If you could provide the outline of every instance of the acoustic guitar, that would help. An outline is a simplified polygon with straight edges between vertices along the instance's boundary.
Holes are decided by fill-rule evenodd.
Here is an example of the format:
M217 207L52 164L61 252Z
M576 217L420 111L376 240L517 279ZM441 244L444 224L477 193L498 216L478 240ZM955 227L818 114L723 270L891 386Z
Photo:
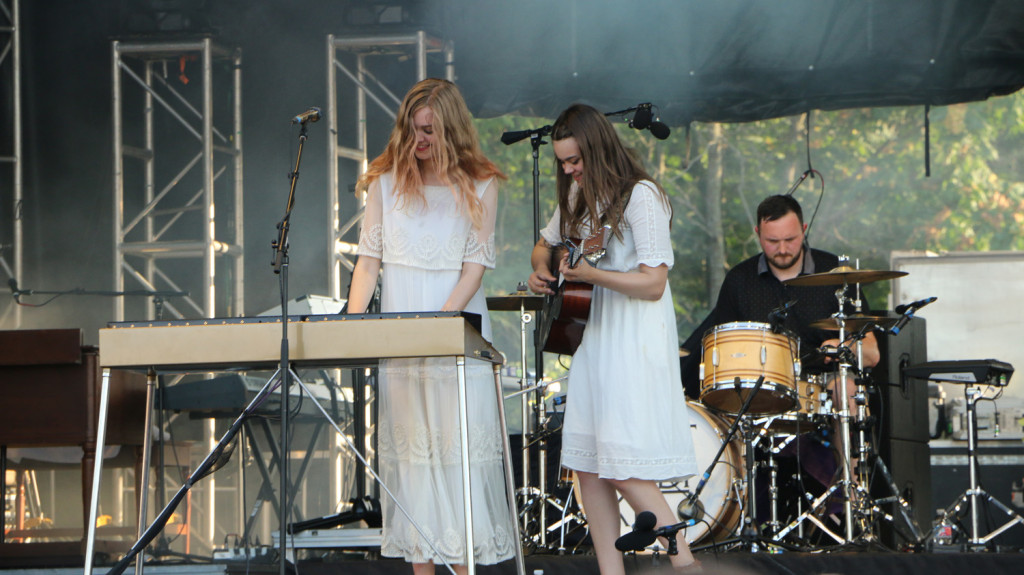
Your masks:
M551 286L555 294L546 296L541 315L540 332L541 349L546 352L568 355L574 354L581 341L586 323L589 317L593 289L593 285L585 282L566 281L561 277ZM571 238L551 248L550 270L556 271L563 255L568 251L568 266L574 269L584 257L591 265L595 265L606 253L607 236L611 228L606 225L598 229L595 233L581 241Z

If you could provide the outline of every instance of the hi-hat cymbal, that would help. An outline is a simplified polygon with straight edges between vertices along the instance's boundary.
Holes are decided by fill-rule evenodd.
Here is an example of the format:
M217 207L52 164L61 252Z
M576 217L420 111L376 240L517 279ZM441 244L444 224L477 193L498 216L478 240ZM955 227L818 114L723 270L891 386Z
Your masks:
M785 285L804 286L823 286L868 283L876 281L887 280L907 275L907 272L886 270L860 270L845 266L839 266L827 272L800 276L783 281Z
M544 296L531 294L524 292L518 292L503 296L494 296L486 298L487 308L492 311L519 311L523 309L530 311L538 311L543 308L544 300Z
M849 332L856 332L868 325L875 325L882 328L887 329L896 324L899 319L898 317L889 317L884 311L877 315L871 313L865 314L855 314L845 318L845 329ZM837 318L833 317L822 319L808 324L814 328L835 331L839 330L839 322Z

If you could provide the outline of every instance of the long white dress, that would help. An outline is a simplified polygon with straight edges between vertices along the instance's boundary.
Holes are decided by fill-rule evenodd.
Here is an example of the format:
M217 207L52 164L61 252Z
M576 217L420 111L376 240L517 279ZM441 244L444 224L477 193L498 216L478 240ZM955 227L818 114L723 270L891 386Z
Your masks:
M466 551L456 367L452 357L382 361L379 370L378 403L379 476L413 518L412 522L386 495L382 495L383 529L382 555L419 563L425 562L466 564ZM476 190L487 211L482 230L473 229L466 209L461 211L450 187L425 186L425 203L401 202L395 194L393 173L379 177L379 186L370 186L358 253L382 259L382 312L439 311L458 281L464 261L495 267L494 234L496 188L492 181L477 182ZM501 436L491 365L467 359L467 384L475 556L476 564L494 564L513 556L513 525L505 491ZM482 288L464 309L482 316L482 334L487 340L492 336Z
M561 465L574 470L598 474L601 478L665 480L685 478L697 474L697 462L679 370L677 329L671 291L668 285L659 301L641 300L595 285L588 319L578 351L572 357L562 439ZM597 268L625 272L636 270L641 263L654 268L662 264L672 266L674 259L669 234L670 212L651 182L639 182L634 188L624 213L620 239L610 235L606 253ZM540 234L552 245L561 241L558 211ZM575 199L577 191L574 183L569 198ZM580 234L585 237L592 233L586 228Z

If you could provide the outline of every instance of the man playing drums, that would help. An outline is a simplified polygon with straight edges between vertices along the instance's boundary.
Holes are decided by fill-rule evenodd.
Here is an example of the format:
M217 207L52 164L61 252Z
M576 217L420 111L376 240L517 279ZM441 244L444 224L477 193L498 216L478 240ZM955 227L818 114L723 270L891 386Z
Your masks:
M697 365L700 361L702 337L716 326L738 322L761 322L798 339L802 373L796 376L805 381L816 372L835 371L835 353L822 354L820 350L835 350L841 347L836 332L815 328L811 324L834 315L839 309L836 285L788 285L784 282L800 276L828 272L841 265L837 255L808 247L805 235L806 229L800 204L788 194L767 197L758 207L756 233L763 252L736 265L726 275L714 310L682 347L690 352L684 363L684 381L689 396L695 397ZM836 461L824 461L827 451L820 448L834 442L824 441L820 446L798 441L804 470L826 485L830 484ZM876 336L869 330L862 337L860 367L869 369L878 363L880 355ZM860 310L854 310L855 286L849 284L844 299L845 315L869 311L866 301ZM846 341L845 347L857 352L856 341ZM848 397L856 392L855 386L851 383L846 386ZM806 423L800 431L813 431L812 423ZM857 409L851 399L848 404L852 414ZM837 389L836 378L832 377L830 386ZM835 428L827 428L823 433L832 434ZM832 389L833 402L839 391ZM701 389L702 397L709 390ZM835 412L842 407L836 404ZM857 361L849 361L856 367Z

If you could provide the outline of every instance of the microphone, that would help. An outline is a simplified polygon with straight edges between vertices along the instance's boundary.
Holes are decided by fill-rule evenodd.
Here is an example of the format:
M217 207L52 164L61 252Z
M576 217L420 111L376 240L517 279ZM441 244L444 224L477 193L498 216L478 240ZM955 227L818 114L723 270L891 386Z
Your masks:
M13 298L16 303L20 304L20 295L32 295L32 290L27 290L23 291L19 289L18 284L16 278L11 277L8 281L8 284L11 290Z
M681 501L677 506L677 514L680 518L691 519L697 521L701 521L705 514L705 510L703 504L693 496L691 496Z
M665 124L653 118L652 103L643 103L638 105L632 118L628 123L629 127L641 130L648 130L656 138L662 140L667 139L670 134L670 128Z
M636 517L632 531L618 538L615 543L616 549L620 551L630 551L641 550L652 544L657 538L654 528L656 524L656 517L651 511L642 511Z
M654 530L657 521L655 515L649 511L642 511L637 516L632 531L618 538L615 544L616 549L620 551L639 551L650 545L659 537L673 538L681 529L697 524L698 520L691 519L672 525L665 526Z
M636 110L632 118L628 123L629 127L641 130L646 129L650 126L653 119L652 104L650 103L641 103L636 108Z
M637 106L603 114L607 117L624 115L630 112L634 112L633 116L626 124L631 128L650 131L653 136L658 139L663 140L668 138L671 131L669 127L655 118L652 110L653 104L649 103L642 103Z
M316 107L311 107L306 111L292 118L291 123L294 124L305 124L308 122L317 122L321 117L321 110Z
M890 330L891 335L898 335L914 316L916 311L925 306L937 300L937 297L933 296L928 298L922 299L911 303L898 306L895 308L895 312L902 315L897 322Z
M656 120L652 121L648 129L654 137L660 140L664 140L668 138L670 134L670 128L665 124Z
M529 137L536 135L541 137L550 135L552 129L552 125L547 125L540 128L530 130L512 131L504 132L501 137L501 142L506 145L510 145Z
M773 333L780 333L783 324L788 317L788 310L794 306L797 300L792 300L772 310L769 314L767 319Z
M921 299L908 304L898 305L894 310L896 314L903 314L909 311L913 312L937 300L937 297L933 296L932 297Z

